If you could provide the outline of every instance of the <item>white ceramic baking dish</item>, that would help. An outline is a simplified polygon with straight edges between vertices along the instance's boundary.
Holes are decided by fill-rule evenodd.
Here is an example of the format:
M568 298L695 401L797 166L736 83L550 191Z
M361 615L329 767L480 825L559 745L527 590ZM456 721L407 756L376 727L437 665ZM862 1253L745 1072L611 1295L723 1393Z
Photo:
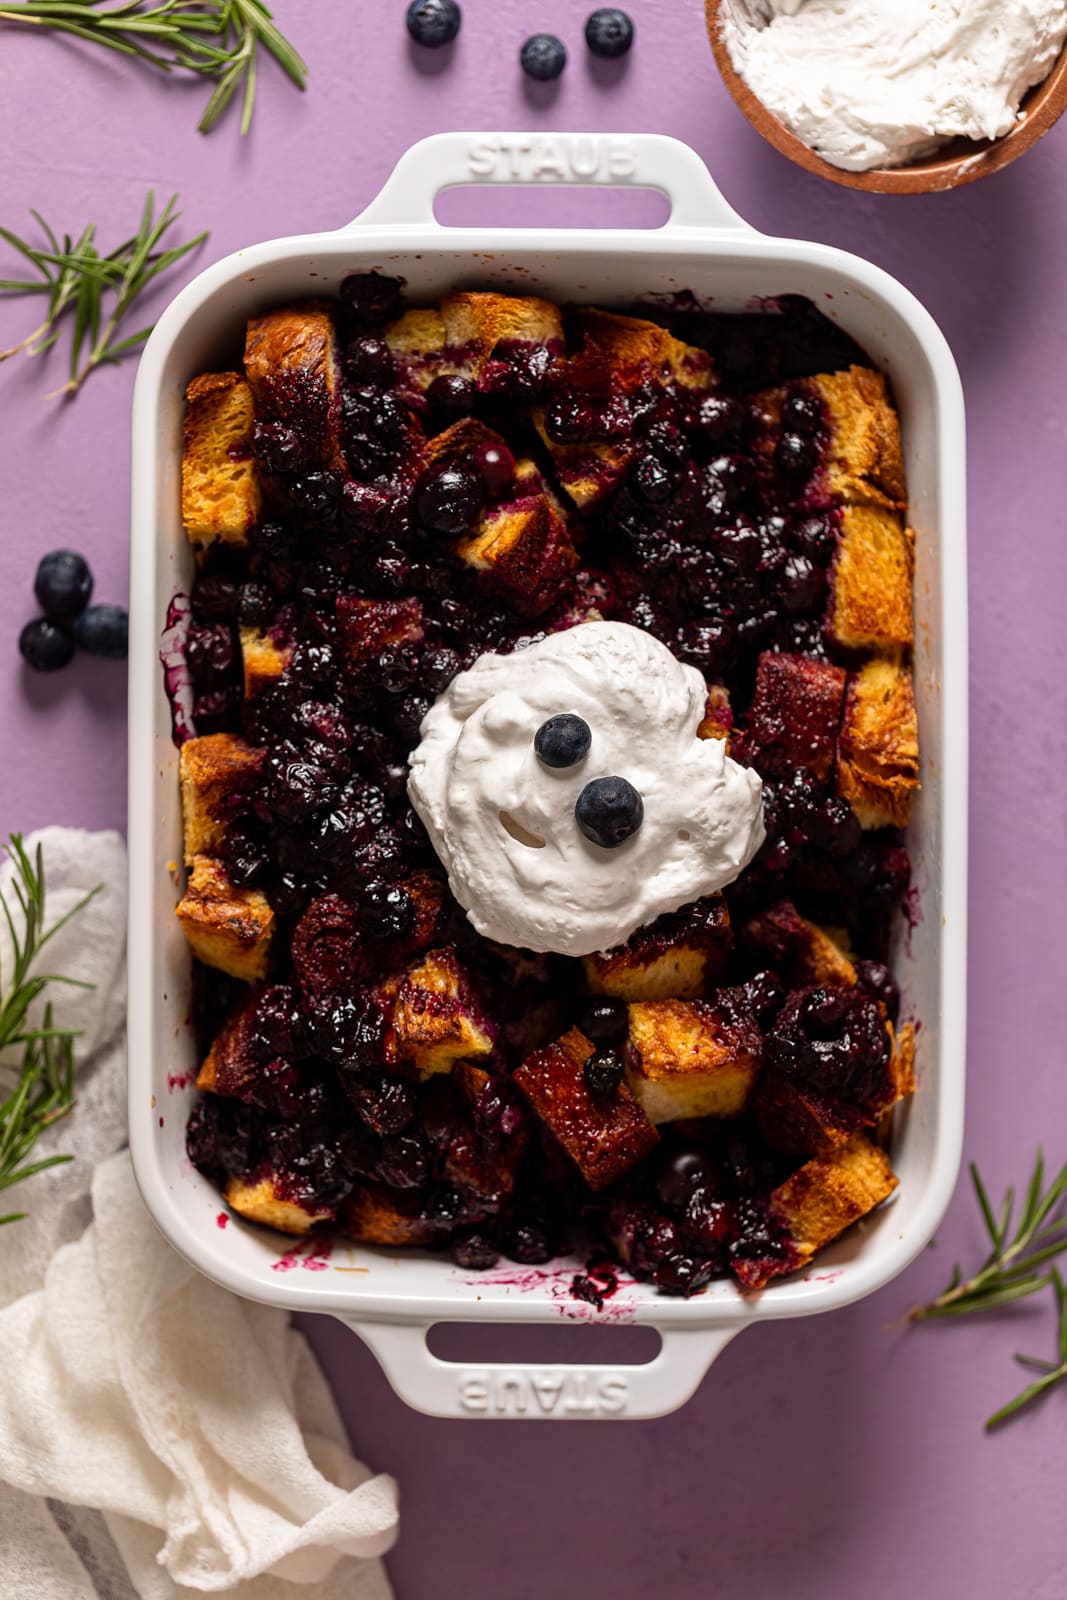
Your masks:
M922 306L896 281L859 258L820 245L762 237L731 211L693 151L663 136L443 135L420 142L405 154L381 193L353 224L334 232L276 240L239 252L209 268L176 297L146 345L136 384L133 423L130 741L129 1105L133 1162L145 1201L168 1241L204 1273L239 1294L295 1311L333 1313L372 1346L396 1390L417 1409L444 1416L645 1417L666 1413L684 1403L725 1343L752 1323L836 1309L884 1285L923 1249L944 1211L956 1178L961 1144L964 1080L967 768L967 705L964 417L958 373L943 336ZM919 906L896 954L907 1010L919 1019L919 1092L896 1126L892 1157L901 1182L896 1198L795 1278L748 1299L724 1281L690 1302L659 1297L647 1285L624 1285L597 1320L651 1325L663 1346L646 1366L470 1365L439 1360L426 1347L426 1333L438 1322L546 1323L597 1314L566 1294L575 1263L473 1274L431 1255L391 1254L343 1243L316 1254L222 1215L221 1200L184 1157L183 1136L195 1063L189 1022L188 955L173 915L182 838L176 760L158 660L161 626L171 594L189 585L193 564L178 518L183 387L194 374L228 359L248 315L285 299L332 290L348 272L372 268L403 276L414 304L460 285L532 292L560 300L612 304L687 289L721 309L740 309L785 292L806 295L857 338L889 375L901 413L918 546L916 663L923 750L922 792L910 833ZM516 183L640 185L661 190L672 206L669 224L655 230L445 229L434 220L433 199L448 185Z

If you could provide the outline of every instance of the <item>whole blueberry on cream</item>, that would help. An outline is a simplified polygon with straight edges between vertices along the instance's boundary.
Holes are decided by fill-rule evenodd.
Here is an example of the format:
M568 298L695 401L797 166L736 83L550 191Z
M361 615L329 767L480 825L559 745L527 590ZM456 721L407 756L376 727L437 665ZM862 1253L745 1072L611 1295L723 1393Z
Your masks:
M735 880L764 841L760 777L726 757L725 742L696 736L705 709L706 685L699 671L678 661L667 647L641 629L618 622L592 622L555 634L510 655L485 654L452 681L423 719L420 744L410 757L409 794L449 875L450 889L480 934L509 945L576 956L613 948L644 923ZM588 819L589 787L609 777L637 796L619 842L608 847L594 842ZM581 719L590 733L588 750L569 765L550 766L538 753L538 735L551 718Z

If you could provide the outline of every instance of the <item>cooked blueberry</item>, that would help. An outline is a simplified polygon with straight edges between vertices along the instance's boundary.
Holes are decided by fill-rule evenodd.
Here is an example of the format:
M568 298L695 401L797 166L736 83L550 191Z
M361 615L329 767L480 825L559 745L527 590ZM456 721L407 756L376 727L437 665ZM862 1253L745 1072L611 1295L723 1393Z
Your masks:
M706 1287L714 1272L714 1265L710 1262L700 1260L679 1252L667 1257L655 1271L654 1280L657 1288L663 1293L688 1297Z
M628 1032L628 1008L625 1002L607 997L598 997L588 1001L579 1013L578 1028L597 1046L617 1046L625 1042Z
M535 735L534 744L536 754L543 764L554 769L569 768L579 763L587 754L591 745L591 731L587 723L579 716L572 714L561 714L550 718L542 724Z
M295 473L306 463L308 452L307 441L297 430L281 422L256 422L253 433L253 453L257 462L269 472L280 474Z
M485 495L482 482L476 472L461 464L443 464L428 468L416 482L414 498L415 511L421 525L430 531L444 535L457 536L467 532L477 521L483 508Z
M635 495L647 505L662 505L671 498L675 484L675 474L660 460L655 456L645 455L638 464L633 474L631 481Z
M793 395L786 399L781 408L781 421L783 428L791 432L809 436L819 430L822 420L822 410L818 400L809 395Z
M614 1094L618 1089L623 1077L623 1066L621 1058L615 1050L608 1048L595 1050L585 1061L583 1071L586 1084L592 1094L605 1097Z
M810 612L820 606L826 589L826 576L824 571L804 555L790 555L784 562L779 581L782 606L787 613L802 614Z
M531 35L520 48L520 65L526 75L538 81L550 81L559 77L565 68L567 60L566 48L558 37L545 33Z
M885 964L872 960L862 960L855 963L858 982L867 994L884 1006L889 1020L895 1024L899 1015L901 997L899 988Z
M474 409L476 394L474 383L470 379L457 374L446 374L437 377L429 385L426 391L426 399L431 408L443 418L456 418L467 415Z
M26 624L21 631L19 639L19 649L25 661L34 671L51 672L66 666L74 655L74 644L69 633L57 623L47 618L40 618Z
M387 533L396 512L396 498L394 493L384 485L359 483L349 480L344 484L341 511L342 523L347 533L371 542Z
M192 675L198 682L206 682L216 676L225 674L233 667L236 657L236 648L233 631L227 623L194 623L189 626L186 642L186 661Z
M424 652L421 664L422 677L428 689L435 694L444 690L460 670L460 659L455 651L446 647Z
M792 542L799 552L822 567L827 565L835 552L837 544L837 534L832 524L825 516L815 515L804 518L792 531Z
M191 606L193 614L197 619L207 621L225 621L231 616L238 587L231 579L219 576L197 577L191 593Z
M411 0L406 16L406 25L411 38L418 44L427 48L439 48L452 42L460 31L462 16L457 0Z
M739 434L744 421L745 414L743 406L736 399L711 393L700 401L696 419L700 427L714 443L721 443Z
M664 1206L672 1210L683 1210L694 1192L707 1187L712 1173L711 1163L703 1151L684 1146L665 1153L658 1164L655 1181L658 1197Z
M360 897L359 908L362 922L372 937L387 938L402 937L410 931L414 921L415 909L409 894L400 885L376 883L367 886Z
M456 1236L452 1243L453 1258L457 1265L466 1270L482 1271L492 1268L499 1260L499 1255L488 1236L480 1232L472 1231Z
M487 497L491 500L498 500L510 491L514 483L515 457L506 445L487 441L477 446L472 454L471 463L483 482Z
M237 592L234 608L236 619L243 627L262 629L271 621L276 608L273 594L269 586L260 582L251 581L241 585Z
M513 1225L505 1237L505 1250L511 1259L522 1264L541 1264L552 1258L554 1251L550 1237L544 1225L531 1221L522 1221Z
M315 469L294 480L290 491L294 503L309 520L318 523L327 522L336 512L342 489L341 483L333 473L323 469Z
M585 38L587 46L591 53L604 59L616 59L627 53L632 46L634 35L634 26L630 17L622 10L612 7L605 7L596 9L588 18L585 25Z
M35 596L45 614L52 619L69 619L80 613L89 602L93 585L92 575L84 558L76 552L63 549L48 553L39 562L34 583Z
M817 458L817 451L814 443L809 437L793 432L787 432L782 435L776 448L775 459L778 469L784 474L794 477L804 476L810 473L814 466Z
M589 437L594 425L594 420L588 405L577 396L563 395L554 400L547 410L545 417L545 429L550 439L557 444L569 445L582 442Z
M112 604L99 604L88 607L74 622L74 639L78 647L89 654L110 659L125 659L128 654L128 615L125 609Z
M722 528L715 534L715 548L733 566L743 572L755 573L763 556L763 543L758 529L749 522L741 520L734 525Z
M358 1082L347 1088L347 1092L360 1117L370 1130L380 1136L389 1136L400 1132L413 1121L417 1107L417 1099L414 1085L402 1079L390 1076L368 1083Z
M390 381L393 371L393 359L388 344L378 336L364 335L352 341L346 351L346 364L351 377L361 384L384 385Z
M342 299L357 317L372 323L381 323L393 316L398 308L401 289L399 281L375 272L350 274L341 282L339 292Z

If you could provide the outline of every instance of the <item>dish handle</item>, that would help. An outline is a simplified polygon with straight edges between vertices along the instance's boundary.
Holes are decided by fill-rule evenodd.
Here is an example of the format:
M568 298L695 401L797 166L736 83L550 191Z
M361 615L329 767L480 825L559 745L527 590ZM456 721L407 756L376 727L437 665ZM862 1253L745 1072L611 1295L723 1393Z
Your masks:
M343 1316L339 1317L370 1347L396 1394L414 1409L433 1416L458 1419L581 1420L649 1419L673 1412L690 1399L713 1362L740 1329L741 1324L687 1329L660 1328L661 1348L653 1360L639 1365L462 1362L440 1359L429 1350L426 1340L431 1324L375 1321Z
M492 184L514 185L639 187L659 190L671 204L671 215L661 232L755 232L725 201L704 162L685 142L660 134L562 134L445 132L419 140L400 158L379 194L343 232L368 225L396 228L436 226L434 203L438 194L450 187Z

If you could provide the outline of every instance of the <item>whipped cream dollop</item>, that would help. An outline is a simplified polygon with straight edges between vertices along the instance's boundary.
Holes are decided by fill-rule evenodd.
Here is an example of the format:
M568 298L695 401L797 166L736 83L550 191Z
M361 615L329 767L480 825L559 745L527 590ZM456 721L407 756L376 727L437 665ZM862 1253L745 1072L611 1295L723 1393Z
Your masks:
M1067 0L726 0L721 13L721 31L735 69L766 107L800 139L833 165L852 171L903 165L932 153L944 142L961 136L976 140L1000 137L1013 127L1024 93L1047 77L1067 37Z
M456 678L428 712L421 726L421 742L410 758L409 795L449 876L450 889L479 933L507 945L577 956L615 947L641 925L734 880L764 841L760 777L727 757L724 741L696 737L705 710L706 685L699 671L678 661L667 647L640 629L618 622L589 622L547 637L511 655L485 654ZM587 782L603 776L623 777L638 791L644 805L642 825L622 844L607 849L584 836L575 819L575 803ZM584 719L592 735L588 753L572 767L548 768L535 753L535 734L549 718L567 714Z

